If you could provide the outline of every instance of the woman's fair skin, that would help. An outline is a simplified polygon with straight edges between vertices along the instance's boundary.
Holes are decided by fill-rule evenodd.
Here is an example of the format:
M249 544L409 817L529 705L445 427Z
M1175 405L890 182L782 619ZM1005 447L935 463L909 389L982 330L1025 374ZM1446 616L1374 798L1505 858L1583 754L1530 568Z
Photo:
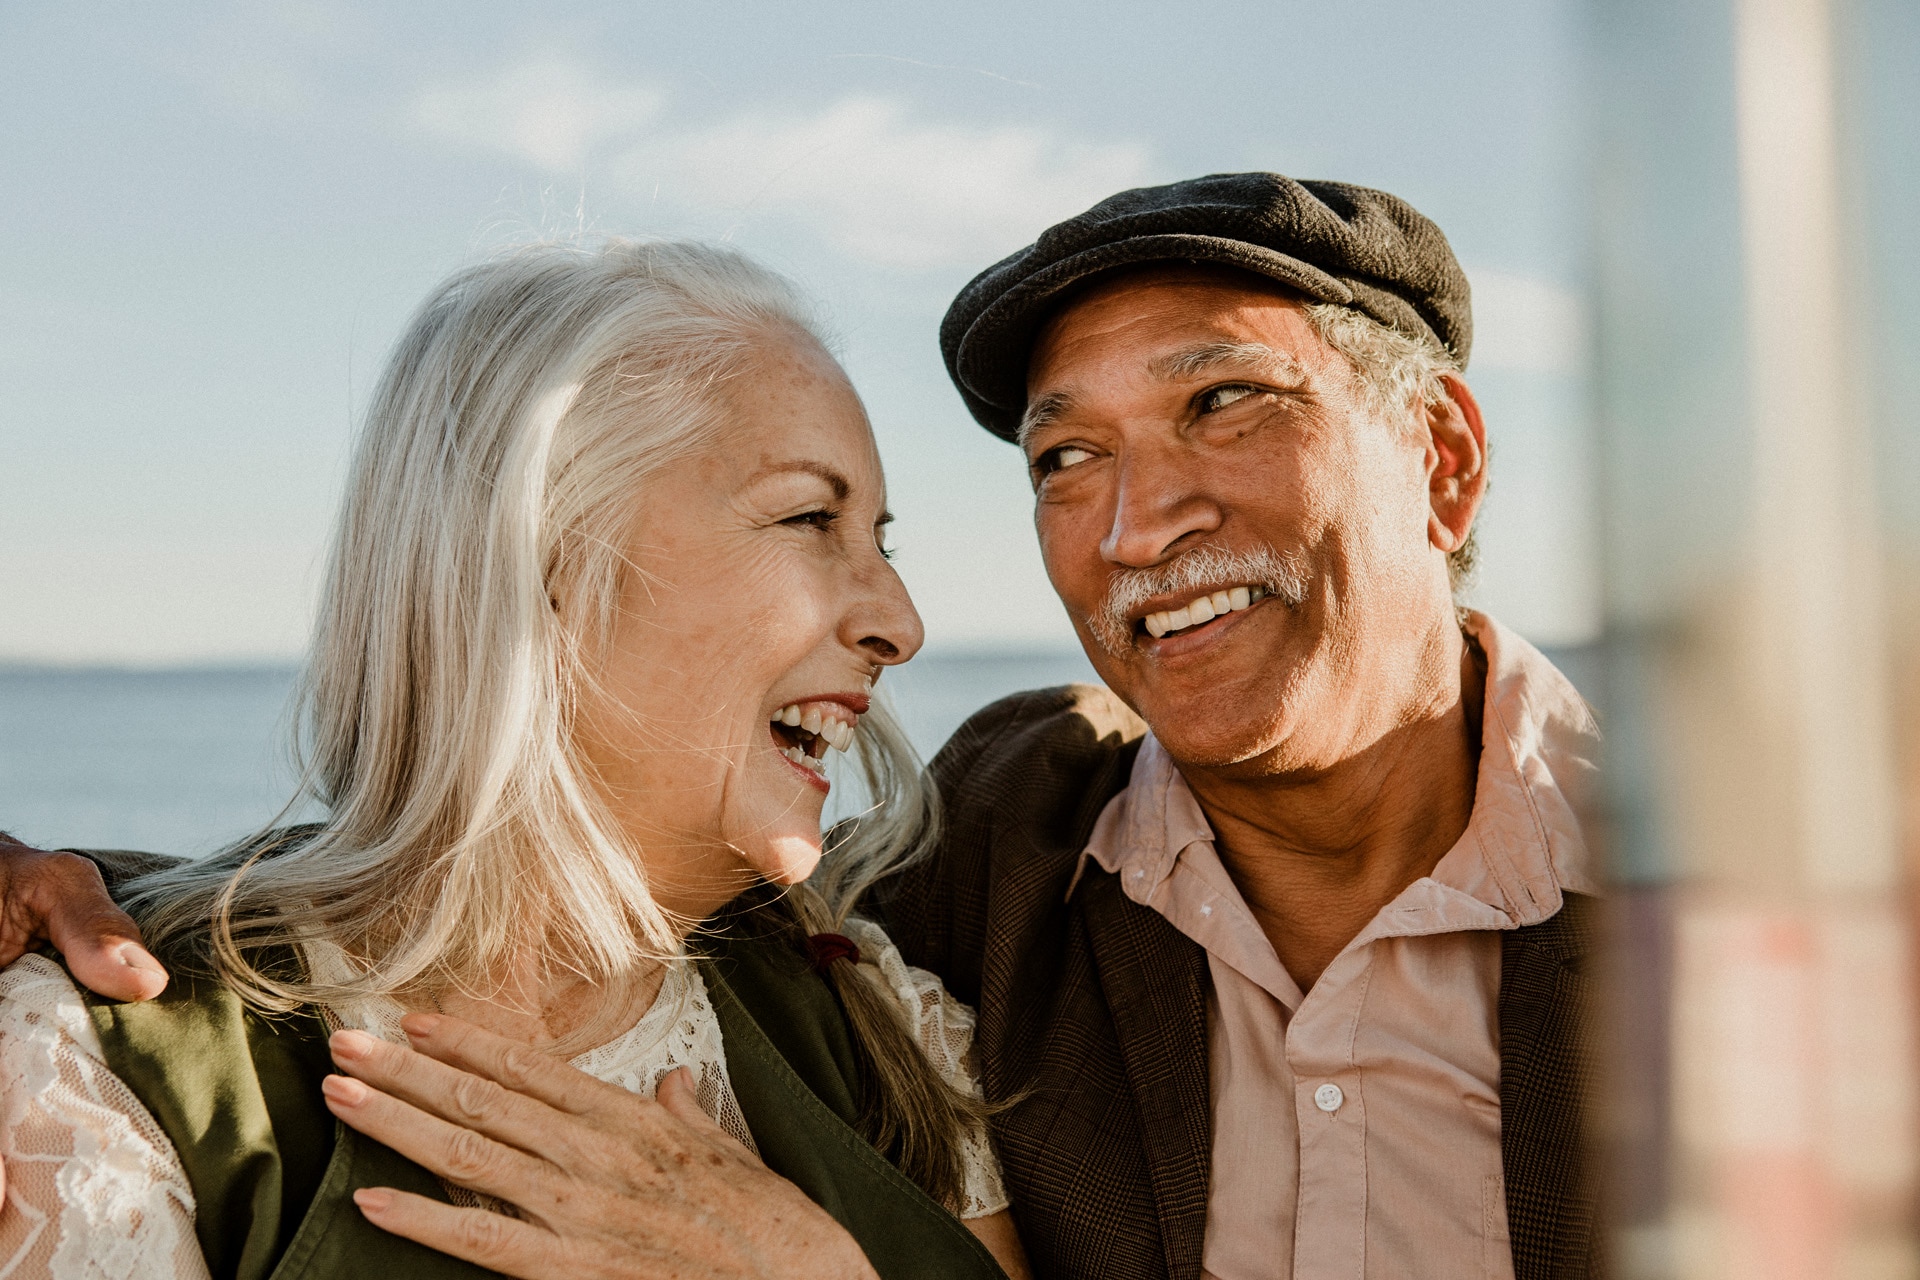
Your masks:
M795 884L818 864L827 779L791 754L824 755L826 743L803 731L815 715L856 726L879 672L910 658L923 642L920 620L882 548L887 515L881 463L861 404L840 368L810 338L779 333L720 393L725 423L712 443L656 472L636 496L620 607L576 715L575 742L613 816L642 855L655 899L691 927L757 882ZM361 1193L360 1205L376 1225L517 1276L864 1274L864 1263L832 1221L699 1112L683 1074L668 1078L657 1106L513 1047L546 1045L583 1027L616 1031L638 1019L659 989L660 969L621 993L550 975L530 956L486 996L441 995L443 1018L415 1015L406 1025L425 1057L350 1031L334 1037L335 1061L347 1075L326 1082L328 1104L341 1119L453 1179L486 1191L509 1169L527 1220L508 1219L390 1192ZM475 1087L494 1099L499 1093L432 1057L527 1090L511 1122L479 1139L430 1115L471 1115ZM1006 1212L966 1222L1014 1277L1028 1272ZM683 1154L671 1179L635 1173L636 1152L667 1146ZM644 1248L622 1215L662 1224ZM530 1205L523 1191L530 1177L553 1193ZM801 711L799 731L777 722L789 706ZM628 1129L647 1133L647 1142L613 1140Z
M655 901L692 927L755 883L793 884L805 879L819 861L827 779L783 756L772 717L792 704L856 725L878 673L913 656L923 641L920 619L882 548L887 514L881 464L859 399L833 359L806 338L782 335L720 393L726 425L714 443L655 474L636 498L617 617L578 710L575 737L590 775L643 861ZM508 978L500 995L480 1000L446 992L437 1009L534 1045L569 1034L589 1017L631 1025L650 1003L663 972L655 968L610 1011L604 990L576 981L545 982L531 956L529 968Z

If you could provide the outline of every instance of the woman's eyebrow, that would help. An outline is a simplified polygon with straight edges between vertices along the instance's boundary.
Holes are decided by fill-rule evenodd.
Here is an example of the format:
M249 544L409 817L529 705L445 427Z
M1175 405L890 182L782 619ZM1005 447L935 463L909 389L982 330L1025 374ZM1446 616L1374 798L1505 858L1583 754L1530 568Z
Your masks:
M845 501L852 491L852 484L841 472L826 463L805 459L796 459L763 466L749 477L748 483L754 483L778 474L791 473L802 473L815 476L827 484L832 491L836 500Z

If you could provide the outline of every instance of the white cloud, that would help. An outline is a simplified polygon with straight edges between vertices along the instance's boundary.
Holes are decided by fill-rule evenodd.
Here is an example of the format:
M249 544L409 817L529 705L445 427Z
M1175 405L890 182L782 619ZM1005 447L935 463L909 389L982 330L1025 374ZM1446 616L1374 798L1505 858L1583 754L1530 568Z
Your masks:
M1150 155L1137 143L1084 141L1035 125L984 125L925 118L897 100L852 95L810 111L747 111L718 121L675 123L658 118L664 94L649 86L611 81L568 57L546 55L479 79L437 84L415 96L413 123L433 136L465 147L500 151L551 173L572 173L591 156L608 156L607 174L629 198L699 214L792 222L853 259L894 270L983 263L1027 242L1035 231L1119 189L1150 180Z
M1546 280L1485 269L1470 269L1475 333L1471 359L1473 369L1496 369L1576 375L1584 371L1589 353L1585 303L1576 293Z
M747 214L764 211L792 217L847 255L882 266L907 269L990 261L1030 240L1035 230L1148 178L1149 154L1137 144L1081 142L1035 126L985 126L919 118L900 102L864 96L846 98L809 114L750 114L709 127L647 139L625 158L625 173L634 186L692 203Z
M479 79L445 82L422 89L413 101L413 123L428 134L471 150L499 150L544 170L565 172L577 170L591 154L610 141L629 138L657 114L665 95L651 88L604 81L588 68L560 55L543 55Z

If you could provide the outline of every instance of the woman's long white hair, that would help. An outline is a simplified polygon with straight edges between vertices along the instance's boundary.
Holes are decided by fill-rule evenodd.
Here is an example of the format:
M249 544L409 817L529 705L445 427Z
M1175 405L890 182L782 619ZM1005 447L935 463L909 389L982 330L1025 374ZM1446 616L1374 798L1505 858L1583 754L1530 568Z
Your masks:
M222 856L135 882L128 903L156 941L192 939L220 978L263 1009L439 989L489 991L511 957L538 954L553 968L608 984L675 950L682 930L651 897L642 860L599 800L570 735L575 700L594 680L594 657L614 621L626 566L620 553L650 475L722 429L716 390L768 342L821 341L805 305L786 281L734 252L694 243L613 241L596 246L536 244L461 270L431 294L401 338L373 398L354 460L302 693L302 796L325 812L317 831L263 832ZM864 888L931 840L937 810L905 737L877 703L856 741L873 809L840 839L811 883L801 914L815 926L842 918ZM362 963L351 983L321 984L272 959L280 946L325 935Z

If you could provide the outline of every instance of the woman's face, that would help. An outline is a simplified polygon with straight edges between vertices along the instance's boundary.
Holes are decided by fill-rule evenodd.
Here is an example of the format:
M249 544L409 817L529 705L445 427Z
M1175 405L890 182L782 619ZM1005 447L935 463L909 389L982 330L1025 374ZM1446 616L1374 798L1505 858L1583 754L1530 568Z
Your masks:
M596 690L583 703L577 729L579 745L631 839L642 849L655 897L664 907L692 918L704 917L759 879L791 884L807 877L820 857L825 754L851 745L875 680L885 667L908 660L923 643L921 621L882 548L887 515L881 463L862 406L840 367L810 340L775 338L721 392L725 425L711 446L665 467L645 487L627 545L620 611Z

